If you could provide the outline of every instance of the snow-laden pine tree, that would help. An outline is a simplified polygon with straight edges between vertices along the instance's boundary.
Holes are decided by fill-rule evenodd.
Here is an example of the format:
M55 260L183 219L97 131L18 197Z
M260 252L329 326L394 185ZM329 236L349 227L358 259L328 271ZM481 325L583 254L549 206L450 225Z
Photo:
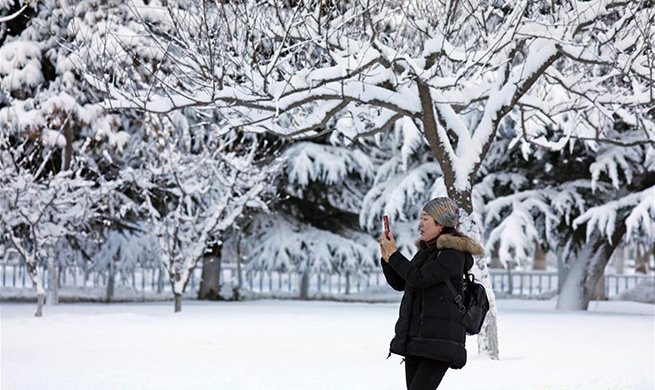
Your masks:
M362 232L357 223L357 216L361 209L365 188L370 184L373 173L373 165L368 155L358 148L347 147L337 140L324 138L294 143L283 143L280 154L281 171L273 186L277 195L270 205L272 213L256 215L248 224L245 245L251 248L247 253L250 269L254 271L270 271L295 272L301 275L300 297L309 298L309 279L313 273L333 274L337 273L346 276L346 293L349 291L351 277L360 276L374 269L378 249L375 241L371 236Z
M582 143L578 143L579 147L556 151L527 144L508 147L514 135L497 140L498 147L489 152L494 156L488 159L481 170L480 180L474 188L474 201L482 219L481 223L484 227L487 251L496 251L500 264L508 268L511 264L521 267L531 266L537 246L546 251L556 251L561 238L570 228L570 223L585 207L585 197L591 187L587 172L593 155L586 151Z
M18 137L25 137L32 141L29 147L39 156L33 160L35 165L47 161L38 176L45 172L69 169L75 154L84 154L100 146L99 153L123 148L130 136L120 129L121 116L107 112L98 102L102 100L89 89L74 62L80 57L70 52L66 46L74 39L66 28L74 16L54 0L46 0L34 4L28 10L32 15L28 18L22 16L13 21L12 29L2 38L0 50L0 123L7 134ZM80 2L76 11L82 15L94 13L93 7L87 2Z
M622 242L636 246L641 245L651 245L655 240L655 147L651 145L626 147L614 145L602 145L597 147L595 159L590 168L592 192L602 201L588 207L582 214L572 221L572 228L577 230L584 238L583 244L578 244L573 240L564 241L568 261L569 273L562 287L558 302L558 309L578 310L587 308L596 283L603 274L612 254ZM574 255L567 254L574 251Z
M500 262L513 261L519 263L533 256L536 244L557 254L560 282L559 309L586 309L612 253L621 242L636 244L652 241L652 227L655 220L652 157L653 146L597 143L589 141L572 141L563 148L548 149L525 142L501 160L501 164L486 171L484 178L474 187L481 197L483 222L486 229L488 250L498 243Z

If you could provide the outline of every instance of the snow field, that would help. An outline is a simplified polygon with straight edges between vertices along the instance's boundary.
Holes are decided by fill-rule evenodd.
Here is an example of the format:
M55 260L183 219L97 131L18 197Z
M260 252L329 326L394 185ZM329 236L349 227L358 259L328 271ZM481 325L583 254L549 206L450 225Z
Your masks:
M182 313L174 314L172 302L125 304L63 304L45 307L43 318L34 318L35 304L3 303L0 309L1 359L1 389L6 390L79 390L250 389L284 390L301 389L365 389L388 390L404 388L404 366L397 355L386 358L398 310L398 303L385 304L261 300L242 302L210 302L184 301ZM554 310L555 301L527 301L499 300L499 332L501 361L492 361L477 355L476 337L468 337L469 363L461 370L448 370L440 387L444 389L529 390L651 390L654 383L654 306L629 302L592 302L589 312L559 312Z

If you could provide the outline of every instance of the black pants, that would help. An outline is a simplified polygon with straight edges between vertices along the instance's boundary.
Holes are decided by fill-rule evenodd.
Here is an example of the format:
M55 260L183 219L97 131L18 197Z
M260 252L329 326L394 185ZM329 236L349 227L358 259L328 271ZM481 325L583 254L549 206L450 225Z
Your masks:
M436 390L448 368L448 364L440 361L408 355L405 358L405 366L407 389L410 390Z

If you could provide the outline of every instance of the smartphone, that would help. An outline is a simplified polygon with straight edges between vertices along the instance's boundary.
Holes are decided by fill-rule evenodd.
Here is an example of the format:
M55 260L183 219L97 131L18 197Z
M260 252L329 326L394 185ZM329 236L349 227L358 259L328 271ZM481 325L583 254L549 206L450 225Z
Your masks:
M384 225L384 229L385 235L388 239L388 233L390 233L390 230L389 219L387 215L384 215L383 217Z

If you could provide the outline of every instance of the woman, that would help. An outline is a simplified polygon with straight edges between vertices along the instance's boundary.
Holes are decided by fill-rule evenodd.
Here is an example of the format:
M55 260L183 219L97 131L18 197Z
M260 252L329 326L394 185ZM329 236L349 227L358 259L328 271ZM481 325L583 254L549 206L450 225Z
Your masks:
M390 286L398 291L404 291L400 307L399 318L395 327L395 336L391 341L389 354L394 353L405 357L406 381L408 390L436 389L448 368L460 369L466 364L466 351L465 347L466 333L459 311L452 294L444 282L450 278L458 293L462 292L464 271L473 266L473 256L482 256L483 248L473 240L456 230L459 220L459 210L455 202L448 198L434 198L424 206L419 224L420 236L416 243L419 250L410 262L397 249L393 235L380 237L381 263L385 277Z

